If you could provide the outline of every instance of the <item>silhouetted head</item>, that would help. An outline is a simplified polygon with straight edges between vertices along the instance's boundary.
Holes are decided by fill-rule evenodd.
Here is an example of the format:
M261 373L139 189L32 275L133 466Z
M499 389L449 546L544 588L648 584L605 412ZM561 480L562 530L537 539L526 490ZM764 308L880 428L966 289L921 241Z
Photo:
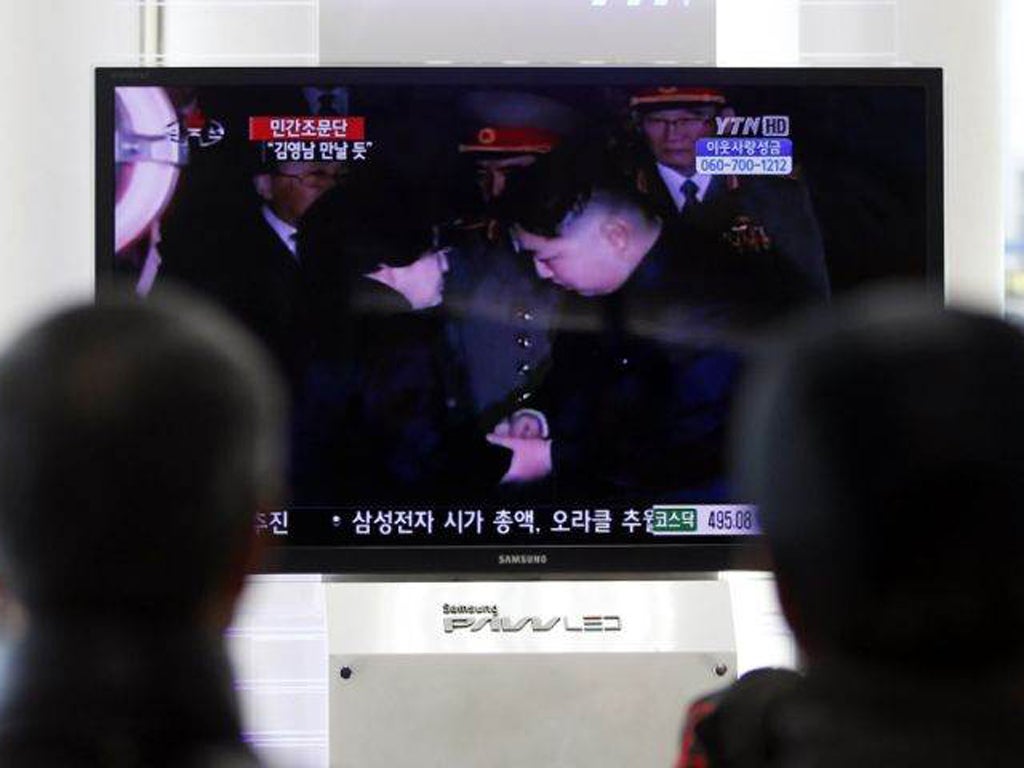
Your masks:
M227 619L253 550L254 513L277 502L281 487L284 416L282 390L262 349L226 316L204 303L174 294L142 302L127 296L108 296L91 305L66 310L26 332L0 358L0 577L33 621L101 621L154 624Z
M784 608L808 659L842 658L930 671L974 669L1021 660L1024 642L1024 583L1019 574L1024 557L1024 363L1024 336L997 318L933 306L919 297L887 293L855 300L809 320L772 351L752 376L738 414L734 455L740 488L760 505Z

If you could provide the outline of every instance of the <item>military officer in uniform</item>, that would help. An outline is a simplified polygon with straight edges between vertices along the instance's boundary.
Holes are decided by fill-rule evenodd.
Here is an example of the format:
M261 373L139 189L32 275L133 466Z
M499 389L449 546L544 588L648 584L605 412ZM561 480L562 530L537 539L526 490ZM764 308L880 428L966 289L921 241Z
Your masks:
M546 155L572 130L574 115L569 108L544 96L518 92L486 91L469 93L460 104L466 128L458 151L472 165L477 191L477 212L446 226L441 244L452 246L445 300L450 318L450 340L462 360L474 408L482 424L488 428L494 424L510 398L526 406L538 377L548 363L550 351L549 334L560 292L538 278L509 235L501 204L521 172L543 162Z
M649 195L656 210L689 251L725 246L734 251L759 255L797 273L819 298L826 299L831 291L821 234L806 187L793 175L785 177L708 175L697 171L696 141L717 135L717 118L734 116L724 94L718 89L668 86L641 90L631 95L630 106L641 149L636 171L637 189Z

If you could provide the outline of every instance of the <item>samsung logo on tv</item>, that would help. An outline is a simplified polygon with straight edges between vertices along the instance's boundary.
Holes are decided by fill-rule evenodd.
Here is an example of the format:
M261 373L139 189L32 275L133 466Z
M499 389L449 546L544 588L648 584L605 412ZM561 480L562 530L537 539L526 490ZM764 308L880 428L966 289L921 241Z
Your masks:
M546 565L548 561L547 554L498 554L498 564L503 566L512 565Z

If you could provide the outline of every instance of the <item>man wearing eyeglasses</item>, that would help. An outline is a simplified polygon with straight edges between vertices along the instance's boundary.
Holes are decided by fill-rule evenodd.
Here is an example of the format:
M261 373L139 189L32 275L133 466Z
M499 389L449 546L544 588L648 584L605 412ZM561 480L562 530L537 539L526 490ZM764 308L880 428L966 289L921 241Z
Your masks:
M713 179L709 175L696 173L696 141L715 134L715 117L726 110L724 97L720 92L712 90L683 88L666 88L659 91L637 93L631 100L641 132L654 160L654 170L662 183L658 185L650 184L654 179L648 179L648 190L659 203L660 211L666 218L681 212L689 205L696 207L707 195Z
M340 162L300 161L296 162L282 162L254 176L254 185L257 193L264 202L262 209L262 216L292 254L297 257L296 238L299 224L306 211L327 191L334 188L344 178L345 164Z
M632 117L642 150L636 173L638 189L649 196L656 211L680 243L680 252L727 250L742 258L755 257L771 262L773 267L792 270L818 298L828 298L830 285L822 239L806 186L793 174L783 177L713 175L699 172L697 165L697 142L718 135L721 119L736 116L723 91L705 87L666 86L637 90L630 98Z

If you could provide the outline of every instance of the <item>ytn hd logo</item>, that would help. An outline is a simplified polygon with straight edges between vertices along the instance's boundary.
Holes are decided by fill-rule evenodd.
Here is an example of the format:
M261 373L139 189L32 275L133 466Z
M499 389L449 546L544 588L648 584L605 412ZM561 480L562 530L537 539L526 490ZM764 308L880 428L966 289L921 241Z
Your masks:
M788 116L780 115L746 116L722 115L715 118L717 136L747 137L751 136L770 137L775 138L788 136L790 131L790 121Z

